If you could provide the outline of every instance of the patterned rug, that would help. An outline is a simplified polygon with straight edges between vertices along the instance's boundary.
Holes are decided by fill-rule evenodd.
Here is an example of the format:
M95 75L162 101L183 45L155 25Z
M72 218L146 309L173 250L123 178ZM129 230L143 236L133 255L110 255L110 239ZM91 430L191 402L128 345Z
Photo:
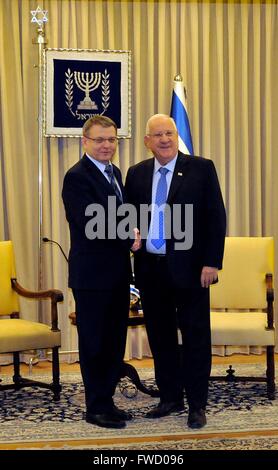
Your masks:
M262 450L266 451L273 450L278 450L278 437L253 437L221 438L207 438L172 440L160 442L158 441L125 444L100 445L74 446L75 450L93 450L104 451L108 450L135 451L188 451L208 451L212 450L223 451L247 451ZM72 450L73 446L63 446L63 450ZM47 450L47 446L43 449Z
M211 382L207 412L208 423L206 427L197 431L188 429L186 423L188 408L183 411L158 420L146 420L143 415L158 402L158 400L135 390L133 384L126 378L121 381L116 393L115 403L120 407L133 413L134 419L122 430L104 429L88 424L83 420L84 398L82 381L79 374L62 374L63 389L60 402L53 402L51 391L44 389L23 389L17 392L8 390L0 393L0 443L27 443L31 449L34 442L48 442L44 448L51 448L50 441L65 441L64 449L68 448L67 441L75 441L75 448L106 449L191 449L252 449L256 448L271 449L278 449L278 399L271 401L266 397L266 383L239 383ZM255 364L237 365L236 370L238 374L262 376L264 372L264 366ZM155 387L152 369L142 369L137 372L147 387ZM255 432L262 432L262 436L243 436L239 439L226 437L228 433ZM223 365L213 367L212 375L223 375L227 367ZM277 436L263 438L263 432L276 431ZM130 438L134 439L134 443L126 443ZM219 433L225 434L224 438L219 438ZM46 379L46 376L40 376L40 380ZM215 439L211 434L218 434ZM88 440L92 443L87 447Z

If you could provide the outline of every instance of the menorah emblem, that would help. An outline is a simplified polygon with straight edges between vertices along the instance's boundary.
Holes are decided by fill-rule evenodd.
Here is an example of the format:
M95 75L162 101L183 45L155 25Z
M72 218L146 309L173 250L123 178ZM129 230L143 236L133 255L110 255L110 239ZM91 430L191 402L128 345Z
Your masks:
M74 77L76 85L83 91L85 92L85 96L84 100L80 101L79 106L78 104L77 109L85 109L89 110L90 109L97 110L98 108L95 102L91 100L89 93L93 91L99 87L101 80L101 72L96 73L80 72L74 72Z

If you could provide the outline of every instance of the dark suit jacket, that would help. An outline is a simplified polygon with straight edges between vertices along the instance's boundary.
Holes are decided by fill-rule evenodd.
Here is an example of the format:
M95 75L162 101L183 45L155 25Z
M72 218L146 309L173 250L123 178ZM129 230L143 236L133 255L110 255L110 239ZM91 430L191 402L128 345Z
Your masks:
M175 243L182 241L177 239L172 229L171 238L166 241L166 253L169 269L174 285L181 288L190 287L200 287L200 275L203 266L222 268L222 262L224 247L226 224L226 219L223 201L215 168L212 161L201 157L186 156L179 152L168 195L167 202L172 209L174 204L193 204L193 246L187 250L175 250ZM137 213L139 213L140 204L151 204L152 183L154 164L154 158L142 162L130 168L127 175L125 188L128 202L134 204L137 208ZM146 258L146 246L144 241L142 249L135 253L135 273L136 285L140 288L147 282L148 276ZM184 210L181 210L181 229L186 228Z
M111 240L107 238L108 210L108 196L115 196L112 186L98 168L85 155L65 175L62 193L67 219L69 223L71 242L69 257L69 287L77 289L110 289L131 280L130 265L129 242L118 239ZM85 216L85 209L92 203L101 205L105 212L100 222L105 224L106 239L88 239L85 233L86 224L92 217ZM113 165L113 171L123 194L124 192L121 175L118 168Z

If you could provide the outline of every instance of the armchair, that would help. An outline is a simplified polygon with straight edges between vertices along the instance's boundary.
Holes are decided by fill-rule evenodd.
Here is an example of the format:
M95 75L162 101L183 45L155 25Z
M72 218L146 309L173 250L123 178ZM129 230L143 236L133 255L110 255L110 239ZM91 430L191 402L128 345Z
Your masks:
M269 399L275 399L275 361L274 357L275 335L273 308L274 292L272 283L274 267L274 241L272 237L226 237L223 270L219 272L219 283L211 287L211 319L212 345L250 345L257 345L266 347L266 377L237 377L233 375L233 371L231 365L227 377L211 377L212 380L226 379L225 380L263 381L267 383L267 394Z
M29 291L20 286L16 279L13 246L11 241L2 241L0 244L0 353L12 353L14 369L13 383L9 384L0 384L0 391L10 389L19 389L23 387L37 386L50 389L54 392L54 400L59 400L61 388L59 375L59 361L58 350L61 344L61 334L58 326L57 303L63 301L63 295L61 291L54 289L36 292ZM22 378L20 374L20 352L36 349L46 349L51 348L53 354L52 371L53 383L46 383L34 380ZM18 295L32 299L51 299L51 326L42 323L21 319L19 312L19 304Z

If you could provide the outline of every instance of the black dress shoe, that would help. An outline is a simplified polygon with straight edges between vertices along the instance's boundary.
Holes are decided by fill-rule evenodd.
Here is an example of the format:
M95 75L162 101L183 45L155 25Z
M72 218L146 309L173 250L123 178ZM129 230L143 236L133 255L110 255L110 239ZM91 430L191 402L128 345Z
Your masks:
M125 411L119 408L115 405L114 405L112 410L112 414L116 416L117 418L121 420L126 421L132 420L133 417L132 414Z
M87 414L86 417L86 422L90 424L93 424L101 427L110 428L124 428L126 425L125 421L121 420L114 415L116 414L107 412L108 413L98 414Z
M173 402L160 402L157 406L147 413L146 412L145 418L153 419L163 417L168 415L174 412L182 411L184 409L184 405L183 401L177 401Z
M206 419L205 410L203 409L200 409L196 410L189 410L188 423L187 421L188 427L189 427L193 429L197 429L201 428L205 426L207 422Z

